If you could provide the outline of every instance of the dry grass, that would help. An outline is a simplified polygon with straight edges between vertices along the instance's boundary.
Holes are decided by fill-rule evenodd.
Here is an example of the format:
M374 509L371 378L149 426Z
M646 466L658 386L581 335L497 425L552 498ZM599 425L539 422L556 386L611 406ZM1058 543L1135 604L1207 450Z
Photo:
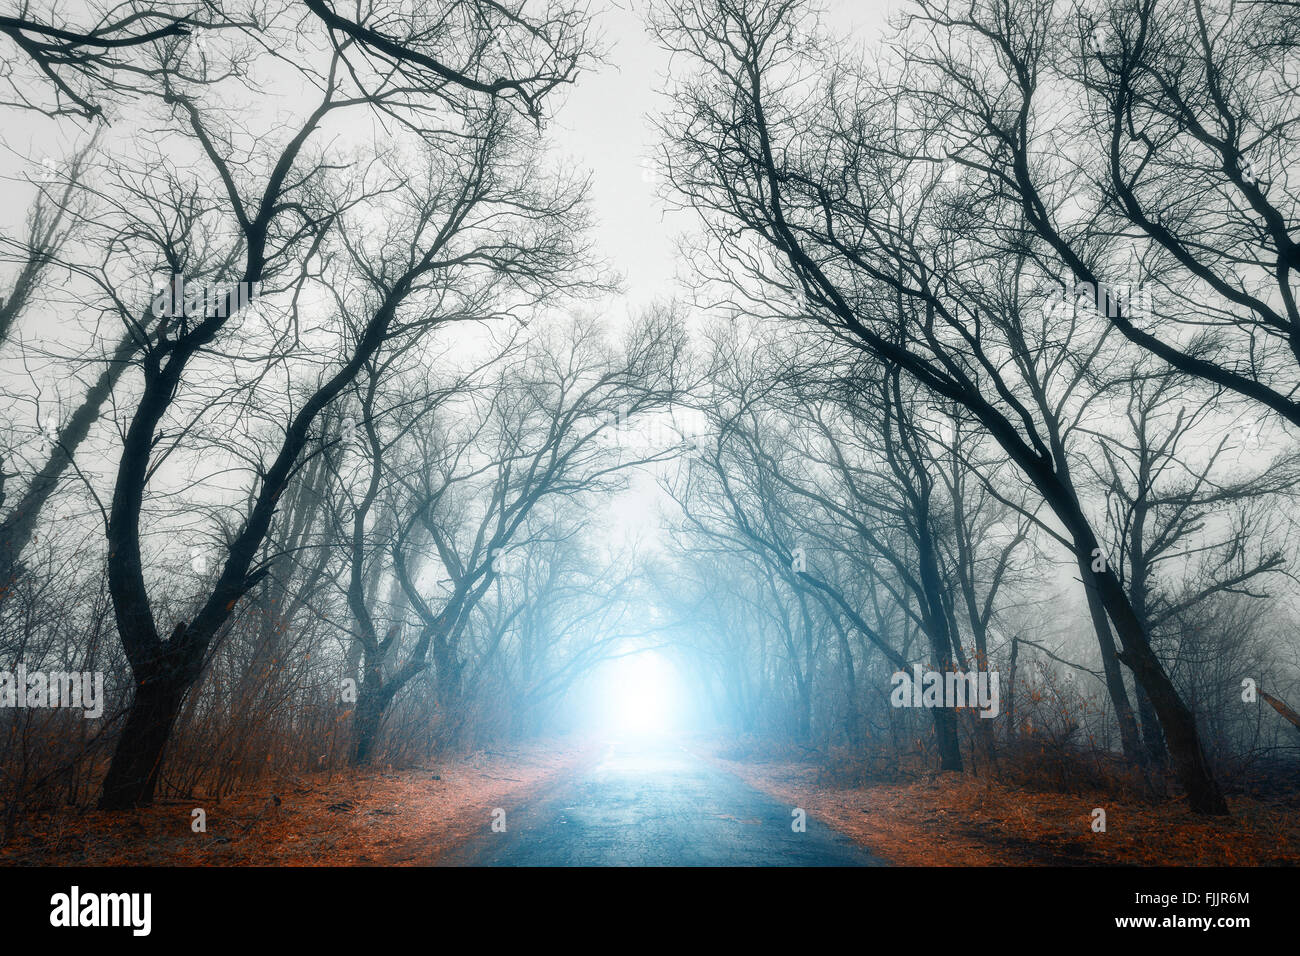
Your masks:
M1300 799L1294 794L1269 800L1241 795L1230 800L1231 814L1225 818L1204 818L1190 813L1180 801L1145 803L1087 790L1075 794L1047 793L957 775L929 776L918 781L858 786L829 786L819 783L820 768L810 763L785 760L727 759L715 751L701 754L752 785L846 833L874 853L897 865L935 866L1115 864L1128 865L1300 865ZM1106 833L1092 831L1092 810L1099 807L1106 811Z
M592 751L581 743L553 745L483 751L417 770L316 773L286 778L212 803L199 799L169 802L133 812L109 813L71 808L37 815L23 822L13 840L0 850L0 865L159 865L186 866L297 865L301 866L430 865L477 832L487 829L493 807L507 807L588 759ZM193 833L191 811L197 807L206 810L207 832Z

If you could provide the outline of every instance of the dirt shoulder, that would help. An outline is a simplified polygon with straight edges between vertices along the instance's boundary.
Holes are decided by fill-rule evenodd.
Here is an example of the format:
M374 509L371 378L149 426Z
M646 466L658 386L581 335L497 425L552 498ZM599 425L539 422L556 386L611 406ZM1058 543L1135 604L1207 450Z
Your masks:
M966 777L933 777L914 782L853 787L819 785L819 768L806 763L756 759L727 759L703 749L699 754L758 789L806 810L896 866L1085 865L1300 865L1300 803L1294 795L1270 801L1241 796L1230 799L1231 814L1224 818L1197 817L1178 802L1142 804L1095 793L1042 793ZM1106 810L1106 832L1092 832L1094 807Z
M476 833L489 828L493 807L507 808L593 758L593 749L581 743L563 743L481 751L416 770L316 773L284 777L218 801L170 800L146 809L115 814L71 808L35 815L20 823L13 840L0 850L0 865L279 866L431 865ZM196 807L206 812L206 832L193 832Z

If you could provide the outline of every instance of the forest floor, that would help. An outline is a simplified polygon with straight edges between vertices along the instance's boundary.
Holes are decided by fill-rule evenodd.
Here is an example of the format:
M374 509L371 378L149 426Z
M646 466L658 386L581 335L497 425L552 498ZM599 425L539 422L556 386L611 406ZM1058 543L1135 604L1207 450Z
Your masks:
M913 781L850 786L824 783L827 775L818 764L804 760L770 759L717 743L692 747L717 766L792 806L799 806L896 866L1072 865L1212 865L1233 866L1300 865L1300 792L1274 796L1230 795L1230 816L1219 818L1196 816L1180 800L1150 801L1117 798L1115 794L1084 789L1070 793L1046 792L967 776L930 774ZM1105 809L1106 832L1092 831L1094 808Z
M21 817L8 844L0 849L0 865L343 866L456 864L463 848L492 833L493 809L506 808L512 832L558 800L556 813L570 832L584 805L573 793L607 754L602 746L574 739L492 749L444 759L420 769L322 772L280 776L219 800L169 799L135 812L109 813L70 807ZM903 781L846 785L815 759L715 739L695 738L684 749L782 803L781 815L796 806L890 864L907 866L1058 865L1300 865L1300 788L1232 794L1227 818L1204 818L1190 813L1182 801L1144 799L1110 790L1080 788L1068 793L1018 786L974 776L917 774ZM589 810L603 821L610 814L627 816L629 839L663 826L688 828L709 799L681 799L681 778L649 767L644 784L660 796L637 803L602 798ZM1094 808L1106 810L1106 832L1092 831ZM206 832L193 832L195 808L206 811ZM661 834L649 843L666 846L673 842ZM599 830L603 840L613 838L607 826ZM719 784L704 796L727 789Z
M595 755L592 748L580 742L549 742L544 745L494 749L442 760L420 769L354 773L340 771L287 775L217 801L198 799L160 801L154 807L117 814L70 807L38 814L23 821L9 844L0 849L0 865L319 866L378 865L430 865L480 831L490 832L494 807L513 806L558 778L575 772ZM206 832L193 832L195 808L206 812Z

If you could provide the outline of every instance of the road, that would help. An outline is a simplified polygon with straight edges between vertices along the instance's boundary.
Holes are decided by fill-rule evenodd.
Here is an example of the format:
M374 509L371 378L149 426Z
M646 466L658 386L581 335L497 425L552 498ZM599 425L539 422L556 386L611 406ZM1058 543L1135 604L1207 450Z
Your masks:
M443 862L453 865L486 866L873 866L886 864L835 831L808 816L805 832L794 832L792 809L676 746L645 750L616 745L591 767L535 796L527 805L504 807L506 832L492 832L489 827Z

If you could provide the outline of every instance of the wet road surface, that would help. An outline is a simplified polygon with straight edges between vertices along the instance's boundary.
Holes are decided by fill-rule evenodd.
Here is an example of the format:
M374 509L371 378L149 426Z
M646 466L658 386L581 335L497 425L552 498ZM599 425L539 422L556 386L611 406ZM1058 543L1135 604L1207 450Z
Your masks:
M805 833L793 832L793 809L682 749L672 746L646 752L616 745L591 767L517 806L506 806L506 833L492 833L486 824L483 832L445 862L454 865L491 866L868 866L885 864L845 836L807 816Z

